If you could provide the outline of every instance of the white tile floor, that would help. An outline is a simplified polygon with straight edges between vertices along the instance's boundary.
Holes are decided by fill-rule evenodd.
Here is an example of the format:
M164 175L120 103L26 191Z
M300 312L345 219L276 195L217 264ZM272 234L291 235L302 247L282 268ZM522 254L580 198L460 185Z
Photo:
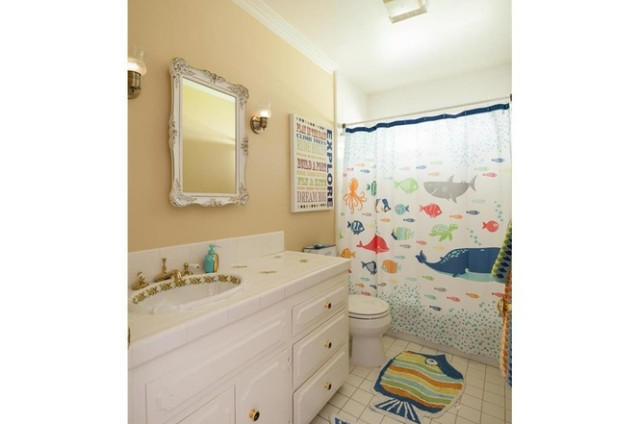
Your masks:
M423 422L423 424L502 424L511 423L511 389L505 382L498 368L462 357L443 352L438 352L431 348L385 335L383 340L386 356L390 358L405 350L430 354L445 353L448 361L465 376L465 388L460 402L451 408L441 417ZM328 424L331 415L337 413L341 418L350 420L354 424L399 424L400 422L375 412L368 406L374 395L371 390L379 371L380 367L367 368L350 365L350 374L345 383L313 420L310 424Z

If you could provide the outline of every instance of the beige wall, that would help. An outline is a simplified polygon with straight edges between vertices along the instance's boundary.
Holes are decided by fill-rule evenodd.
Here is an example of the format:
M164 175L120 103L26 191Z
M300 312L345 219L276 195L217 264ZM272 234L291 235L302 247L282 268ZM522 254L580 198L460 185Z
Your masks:
M316 242L333 243L335 238L334 211L323 211L294 214L290 212L290 147L289 114L294 113L333 127L334 107L333 77L239 8L230 0L191 0L187 2L176 0L128 0L128 40L145 48L148 73L142 78L142 91L139 97L128 101L128 251L135 251L281 230L285 231L285 249L300 250L302 246ZM216 73L230 82L243 85L249 89L246 124L249 141L249 156L247 165L248 203L243 206L232 205L210 208L193 205L182 208L171 207L169 199L171 173L168 140L168 123L170 111L170 85L169 66L172 57L183 57L190 65ZM265 133L255 135L248 126L249 119L262 101L270 101L273 116Z

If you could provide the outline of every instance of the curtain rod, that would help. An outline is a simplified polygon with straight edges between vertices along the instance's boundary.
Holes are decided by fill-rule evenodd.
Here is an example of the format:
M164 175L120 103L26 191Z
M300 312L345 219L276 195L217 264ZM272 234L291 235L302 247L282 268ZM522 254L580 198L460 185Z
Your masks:
M512 96L511 94L508 96L504 96L502 97L467 103L444 107L428 110L412 113L379 118L357 122L345 124L344 122L340 128L344 129L350 126L366 123L387 120L398 118L403 118L409 116L428 113L434 112L461 107L471 106L479 104L508 99L512 102Z

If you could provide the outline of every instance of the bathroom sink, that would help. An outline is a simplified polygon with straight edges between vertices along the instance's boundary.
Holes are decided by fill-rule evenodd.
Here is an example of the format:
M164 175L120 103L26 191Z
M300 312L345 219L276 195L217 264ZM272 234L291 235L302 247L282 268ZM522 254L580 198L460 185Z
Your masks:
M175 281L173 277L169 280L155 283L133 293L129 298L128 307L130 312L155 314L160 313L177 312L219 301L228 297L243 289L246 283L237 275L213 273L201 274L184 276Z

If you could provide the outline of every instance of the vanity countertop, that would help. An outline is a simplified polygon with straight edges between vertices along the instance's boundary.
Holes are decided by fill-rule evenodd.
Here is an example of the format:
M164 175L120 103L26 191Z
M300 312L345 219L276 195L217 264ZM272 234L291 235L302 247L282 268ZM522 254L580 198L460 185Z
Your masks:
M342 258L289 251L279 253L219 267L218 274L238 274L245 283L245 288L228 297L215 302L179 312L151 314L128 312L128 322L130 331L129 368L133 368L151 359L190 342L227 325L279 302L332 276L349 269L350 260Z

